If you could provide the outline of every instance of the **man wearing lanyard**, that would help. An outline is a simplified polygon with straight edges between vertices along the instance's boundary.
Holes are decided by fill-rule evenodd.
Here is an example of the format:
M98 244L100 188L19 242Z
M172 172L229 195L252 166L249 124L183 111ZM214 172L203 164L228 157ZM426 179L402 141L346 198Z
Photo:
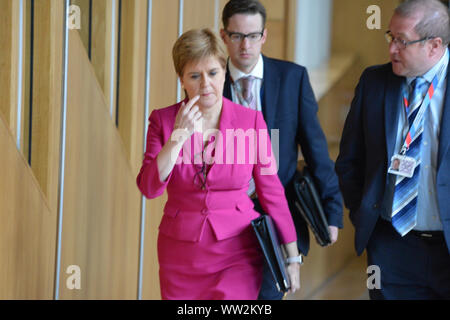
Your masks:
M305 68L290 62L269 58L261 54L261 49L267 38L267 31L265 27L266 13L264 6L258 0L229 0L223 9L222 19L224 27L221 31L221 36L228 50L229 58L223 96L247 107L262 111L270 133L277 130L279 135L272 134L271 139L276 153L277 142L279 142L278 155L278 175L284 187L291 212L295 212L293 201L295 192L292 183L296 171L298 158L298 147L300 147L306 163L315 180L328 222L332 244L338 239L338 228L343 228L343 206L333 162L329 157L327 142L317 117L318 107ZM278 291L266 264L263 270L263 283L258 299L271 300L281 299L284 295ZM294 218L297 234L299 251L306 256L309 249L309 236L307 226L303 220ZM256 211L263 212L255 191L254 184L250 180L248 193L254 201Z
M357 254L367 250L369 265L379 266L381 285L369 290L371 299L450 299L450 86L448 74L450 29L448 8L436 0L408 0L396 8L386 34L391 63L369 68L361 76L344 129L336 169L346 205L350 210L350 218L355 227L355 242Z

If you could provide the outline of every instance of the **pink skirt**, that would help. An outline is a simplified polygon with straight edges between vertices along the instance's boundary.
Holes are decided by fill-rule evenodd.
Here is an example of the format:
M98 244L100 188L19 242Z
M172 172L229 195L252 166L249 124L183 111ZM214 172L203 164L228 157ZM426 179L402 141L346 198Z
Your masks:
M162 299L167 300L256 300L261 286L262 276L263 256L258 242L250 225L246 231L235 237L220 241L216 240L213 230L207 222L200 242L190 242L177 240L160 233L158 239L158 249L160 284Z

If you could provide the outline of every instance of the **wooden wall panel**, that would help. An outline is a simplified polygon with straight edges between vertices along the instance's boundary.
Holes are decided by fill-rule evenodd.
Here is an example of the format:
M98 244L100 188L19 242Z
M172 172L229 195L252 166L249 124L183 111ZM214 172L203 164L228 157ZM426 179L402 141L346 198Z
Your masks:
M273 58L281 59L285 59L286 55L286 27L288 19L286 8L286 0L280 0L274 1L266 0L262 0L261 3L265 6L267 15L266 27L268 31L268 36L266 42L262 48L263 54Z
M399 0L363 0L359 1L349 0L334 1L333 13L332 32L332 53L347 53L349 52L357 54L361 59L362 65L365 67L372 65L388 62L389 57L388 52L388 45L384 38L384 34L387 30L389 22L395 8L400 2ZM369 30L365 24L370 15L365 12L370 5L378 5L381 10L381 29Z
M262 51L263 54L269 57L279 59L285 59L286 55L286 49L285 28L285 24L286 26L285 20L267 20L266 26L268 33L266 42L263 46Z
M173 0L169 1L153 1L152 16L151 72L150 97L150 106L151 110L161 108L176 103L176 83L177 79L172 60L172 48L177 38L178 32L178 1ZM158 227L160 223L164 205L167 199L166 194L162 197L152 200L146 202L145 248L143 278L143 299L160 299L159 280L158 272L159 268L157 257L157 250L156 246L157 242Z
M184 0L184 11L183 28L183 32L192 29L209 28L214 31L215 21L215 1L211 0Z
M136 187L134 173L129 165L127 155L118 132L105 106L106 102L77 31L69 31L69 52L67 114L66 167L65 173L61 260L60 299L137 299L140 206L140 195ZM78 265L81 270L81 290L70 290L66 288L67 275L64 270L71 265Z
M17 107L18 103L19 55L19 14L20 12L19 1L4 0L0 0L0 39L2 39L2 48L0 51L0 83L2 84L0 88L0 95L3 99L0 103L0 112L2 112L14 136L17 137ZM22 78L23 76L21 103L22 103L21 114L20 150L27 160L29 155L29 135L30 99L29 95L30 91L30 78L31 72L30 68L31 22L31 2L23 1L23 44Z
M2 152L0 158L0 282L0 299L52 299L54 290L56 227L57 220L56 215L50 208L26 160L17 149L15 140L9 129L4 117L0 114L0 148Z
M91 61L93 66L99 83L105 96L107 103L106 105L109 112L112 103L112 119L116 119L116 89L117 63L118 29L118 7L119 1L107 0L93 0L92 5L91 56ZM113 33L115 35L114 48L111 52L113 38L112 37ZM115 18L112 17L113 9L115 10ZM115 19L114 31L112 22ZM115 68L110 68L113 63ZM113 92L111 96L111 89Z
M35 0L34 52L33 81L33 109L32 120L31 165L36 177L48 199L50 205L53 212L57 211L60 151L60 127L62 92L62 85L63 21L63 2L58 0Z
M19 1L4 0L0 0L0 38L2 42L2 50L0 50L0 95L2 98L0 104L0 112L2 112L13 135L17 138L17 106L20 99L23 99L23 95L19 98L18 93L19 88L18 86L19 72L18 68L19 60L19 28L20 24L19 17L20 12Z
M13 18L12 9L12 2L8 0L0 0L0 39L2 39L2 50L0 50L0 83L2 84L0 87L0 95L2 98L0 102L0 111L3 115L9 127L11 122L10 116L11 100L11 84L12 86L11 61L13 52L12 49L12 22Z
M81 18L81 29L78 30L79 33L85 48L87 52L89 52L89 48L90 26L89 27L90 19L90 2L93 0L72 0L70 1L71 5L76 5L80 8Z
M286 36L286 48L285 59L289 61L295 61L295 39L296 33L295 35L296 23L296 0L286 0Z
M144 122L145 86L146 54L147 20L147 0L122 1L122 30L121 34L120 75L118 118L118 128L123 141L134 173L138 173L142 163Z
M224 8L224 7L228 1L229 0L219 0L219 14L218 12L219 18L219 30L223 28L224 27L222 21L222 12Z
M150 107L153 109L168 106L176 102L176 84L177 78L173 64L172 55L172 48L178 36L178 1L173 0L169 1L153 1L152 18L151 68L150 99Z

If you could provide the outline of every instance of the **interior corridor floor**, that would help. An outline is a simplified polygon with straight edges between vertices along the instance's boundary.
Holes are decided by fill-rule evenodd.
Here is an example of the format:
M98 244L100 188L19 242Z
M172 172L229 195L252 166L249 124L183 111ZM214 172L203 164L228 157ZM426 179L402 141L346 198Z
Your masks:
M343 268L327 279L317 288L311 292L308 296L304 297L303 300L369 300L368 290L366 286L367 279L367 275L366 271L367 267L367 262L365 253L359 257L352 258ZM286 300L295 300L299 299L297 294L286 296ZM304 274L300 277L305 277L308 275Z

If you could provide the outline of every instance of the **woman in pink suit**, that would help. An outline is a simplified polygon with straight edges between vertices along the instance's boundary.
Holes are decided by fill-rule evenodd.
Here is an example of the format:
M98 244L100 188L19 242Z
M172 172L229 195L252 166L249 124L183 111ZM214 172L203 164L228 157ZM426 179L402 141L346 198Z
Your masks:
M276 173L276 165L267 132L267 128L261 113L233 103L221 96L225 78L226 55L219 38L209 29L187 31L179 38L173 47L173 58L176 71L187 96L183 102L151 112L145 157L137 181L138 187L147 198L159 197L167 188L168 198L159 230L158 249L161 294L163 299L256 299L260 288L263 259L262 253L251 226L251 221L260 215L253 209L253 203L247 193L252 175L256 186L256 192L265 211L270 213L289 257L298 256L295 231L282 186ZM287 268L292 285L291 292L300 288L299 263L292 263Z

